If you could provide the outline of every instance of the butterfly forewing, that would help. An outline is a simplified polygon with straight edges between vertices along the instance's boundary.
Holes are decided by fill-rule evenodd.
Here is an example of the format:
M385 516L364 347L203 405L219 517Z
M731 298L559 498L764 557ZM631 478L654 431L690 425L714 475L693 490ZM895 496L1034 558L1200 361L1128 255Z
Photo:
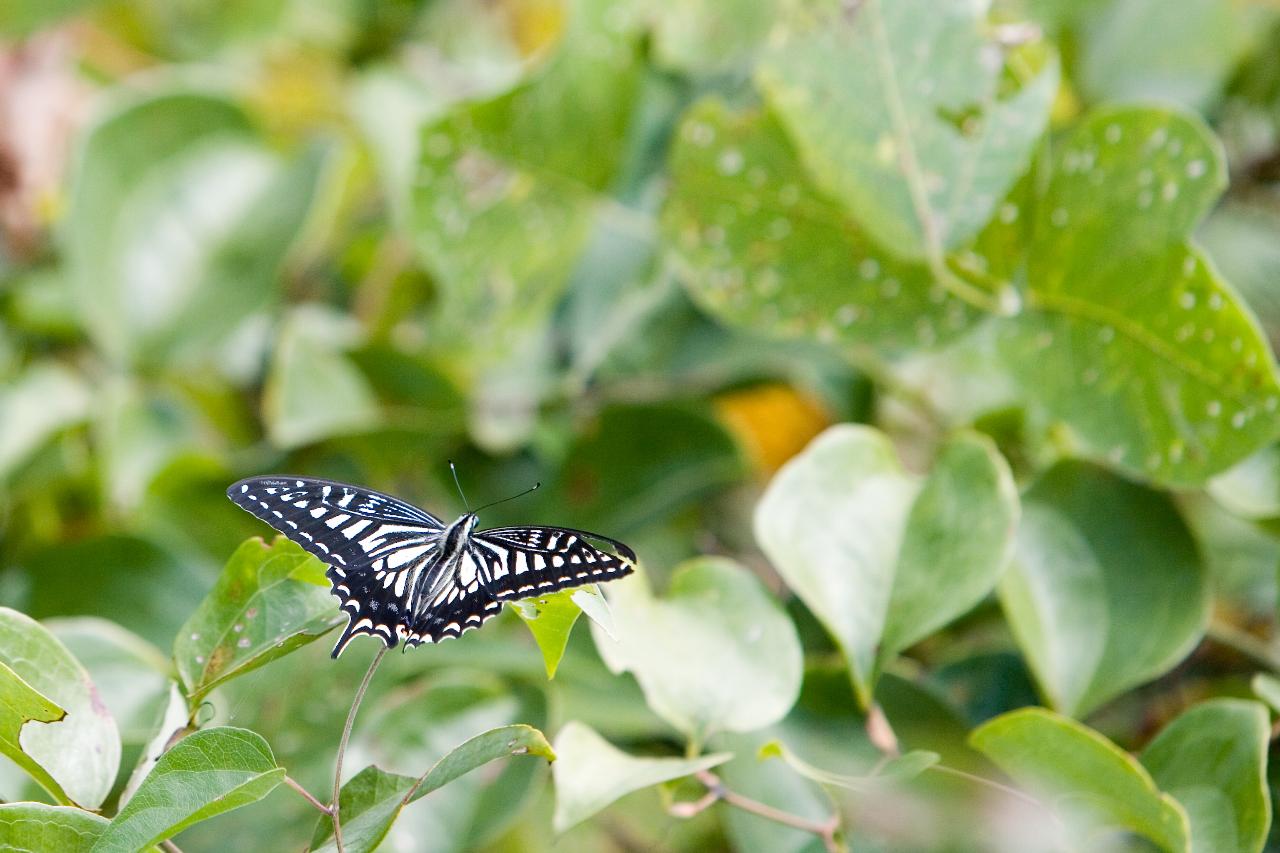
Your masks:
M335 658L356 635L378 636L390 648L403 638L408 646L455 637L480 625L499 612L502 600L514 600L630 574L636 556L626 545L598 534L558 527L508 527L467 534L476 517L467 515L448 528L431 514L385 494L333 481L287 477L258 477L240 481L227 490L232 500L330 565L326 574L350 621L332 651ZM587 537L611 544L621 557L593 546Z

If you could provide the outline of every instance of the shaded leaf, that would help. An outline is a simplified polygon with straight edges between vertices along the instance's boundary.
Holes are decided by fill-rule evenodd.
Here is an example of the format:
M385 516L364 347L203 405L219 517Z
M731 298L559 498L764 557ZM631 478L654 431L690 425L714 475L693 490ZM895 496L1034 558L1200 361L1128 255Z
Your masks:
M270 546L257 537L244 542L229 559L216 585L180 631L174 643L174 659L193 706L216 686L307 644L345 620L330 594L323 563L286 538L278 535Z
M169 682L164 706L150 733L150 737L144 745L136 764L120 794L118 806L122 808L133 796L138 788L170 746L196 729L189 721L190 716L186 698L175 682Z
M1280 446L1271 443L1209 481L1207 491L1216 501L1236 515L1249 519L1265 519L1280 516Z
M1266 703L1275 712L1280 713L1280 679L1264 673L1254 674L1251 684L1252 691Z
M367 767L342 786L340 808L344 846L349 853L374 850L386 835L403 807L451 782L461 776L495 759L511 755L534 755L553 762L557 756L540 731L525 725L511 725L479 734L449 752L419 779L386 772L374 766ZM322 818L317 825L311 844L312 849L318 851L337 850L332 838L332 822Z
M904 472L888 439L874 429L843 424L828 429L779 472L756 508L755 535L777 570L839 643L848 661L859 700L868 707L880 663L904 647L967 611L991 590L1004 567L1018 503L1006 464L986 438L964 434L947 445L925 481Z
M50 777L56 783L49 793L86 808L97 808L109 794L120 764L121 742L115 723L84 668L46 628L19 612L0 607L0 664L4 664L3 687L13 705L5 727L10 733L25 717L48 721L22 727L19 739L22 752L10 756L31 773L33 763L44 771L33 776L44 786Z
M198 731L180 740L162 756L129 801L120 811L92 848L95 853L109 853L139 850L173 836L186 827L263 798L284 779L285 769L277 766L267 743L261 736L247 730L230 727L216 727Z
M788 713L799 692L802 675L802 652L793 624L755 576L727 558L704 557L688 561L675 570L666 597L655 599L644 576L636 575L611 584L611 602L618 638L615 642L593 628L597 649L613 671L631 671L639 681L650 707L697 744L716 731L749 731L774 723Z
M84 419L88 413L91 391L78 375L54 362L37 362L0 389L0 481L4 480L53 434Z
M555 831L562 832L590 817L626 794L714 767L730 759L730 753L720 753L691 759L669 758L637 758L615 748L587 726L575 721L566 724L557 736L554 746L557 759L552 769L556 790Z
M1263 849L1271 822L1271 805L1267 779L1267 756L1270 732L1267 711L1257 702L1232 699L1214 699L1192 707L1166 726L1141 754L1141 763L1149 770L1156 784L1183 805L1190 819L1191 850L1195 853L1231 852L1257 853Z
M1162 674L1190 652L1201 637L1208 618L1208 580L1190 532L1167 497L1121 479L1085 462L1063 462L1048 471L1025 495L1013 562L1000 587L1001 601L1010 624L1040 686L1056 710L1079 717L1127 689Z
M1038 794L1052 798L1062 817L1072 822L1079 820L1093 826L1123 827L1147 838L1171 853L1189 851L1190 829L1186 812L1176 800L1161 791L1141 764L1103 736L1081 724L1042 708L1028 708L1007 713L977 728L970 741L1014 779Z
M37 761L25 752L21 740L21 733L26 724L32 721L46 723L62 720L67 713L50 699L44 696L25 681L7 665L0 661L0 751L29 774L60 802L70 801L62 788L44 769Z
M212 93L175 91L121 102L88 132L79 163L67 223L67 253L85 324L99 346L121 361L159 361L167 358L206 355L247 316L271 303L277 272L309 211L324 160L318 150L287 166L260 144L246 116L229 100Z

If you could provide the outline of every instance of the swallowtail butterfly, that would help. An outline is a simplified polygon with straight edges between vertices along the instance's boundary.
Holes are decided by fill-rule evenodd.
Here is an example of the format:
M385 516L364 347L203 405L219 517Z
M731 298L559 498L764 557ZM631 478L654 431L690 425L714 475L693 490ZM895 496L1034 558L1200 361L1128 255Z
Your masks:
M335 659L356 635L378 636L390 649L403 640L407 647L456 637L497 615L504 601L524 599L561 589L620 578L632 572L636 556L629 547L609 537L574 529L554 527L510 527L476 531L477 515L469 511L447 526L430 513L388 495L356 486L314 478L270 476L243 479L227 489L230 499L328 564L327 577L349 619L331 654ZM618 555L594 547L587 538L609 544Z

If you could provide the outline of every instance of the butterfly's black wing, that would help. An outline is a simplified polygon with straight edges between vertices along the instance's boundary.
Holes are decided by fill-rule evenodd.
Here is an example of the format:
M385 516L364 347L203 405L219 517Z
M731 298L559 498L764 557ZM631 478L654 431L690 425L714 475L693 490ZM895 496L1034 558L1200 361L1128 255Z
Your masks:
M390 496L356 486L312 478L273 476L251 478L234 483L227 491L232 501L267 523L329 565L327 576L350 621L332 651L335 659L351 639L362 634L379 637L390 648L407 635L405 602L422 572L429 569L440 546L443 524L429 513Z
M501 600L517 600L571 587L615 579L632 573L636 555L629 547L613 539L593 533L569 528L549 527L509 527L482 531L472 536L472 554L486 576L486 587L495 598ZM593 546L587 539L593 539L610 544L619 553L615 554Z

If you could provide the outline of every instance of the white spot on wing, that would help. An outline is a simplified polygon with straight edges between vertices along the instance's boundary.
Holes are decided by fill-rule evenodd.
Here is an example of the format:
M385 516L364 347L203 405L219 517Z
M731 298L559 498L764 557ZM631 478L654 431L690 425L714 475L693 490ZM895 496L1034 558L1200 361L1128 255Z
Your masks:
M340 513L327 520L325 523L330 529L335 529L352 517L348 514Z

